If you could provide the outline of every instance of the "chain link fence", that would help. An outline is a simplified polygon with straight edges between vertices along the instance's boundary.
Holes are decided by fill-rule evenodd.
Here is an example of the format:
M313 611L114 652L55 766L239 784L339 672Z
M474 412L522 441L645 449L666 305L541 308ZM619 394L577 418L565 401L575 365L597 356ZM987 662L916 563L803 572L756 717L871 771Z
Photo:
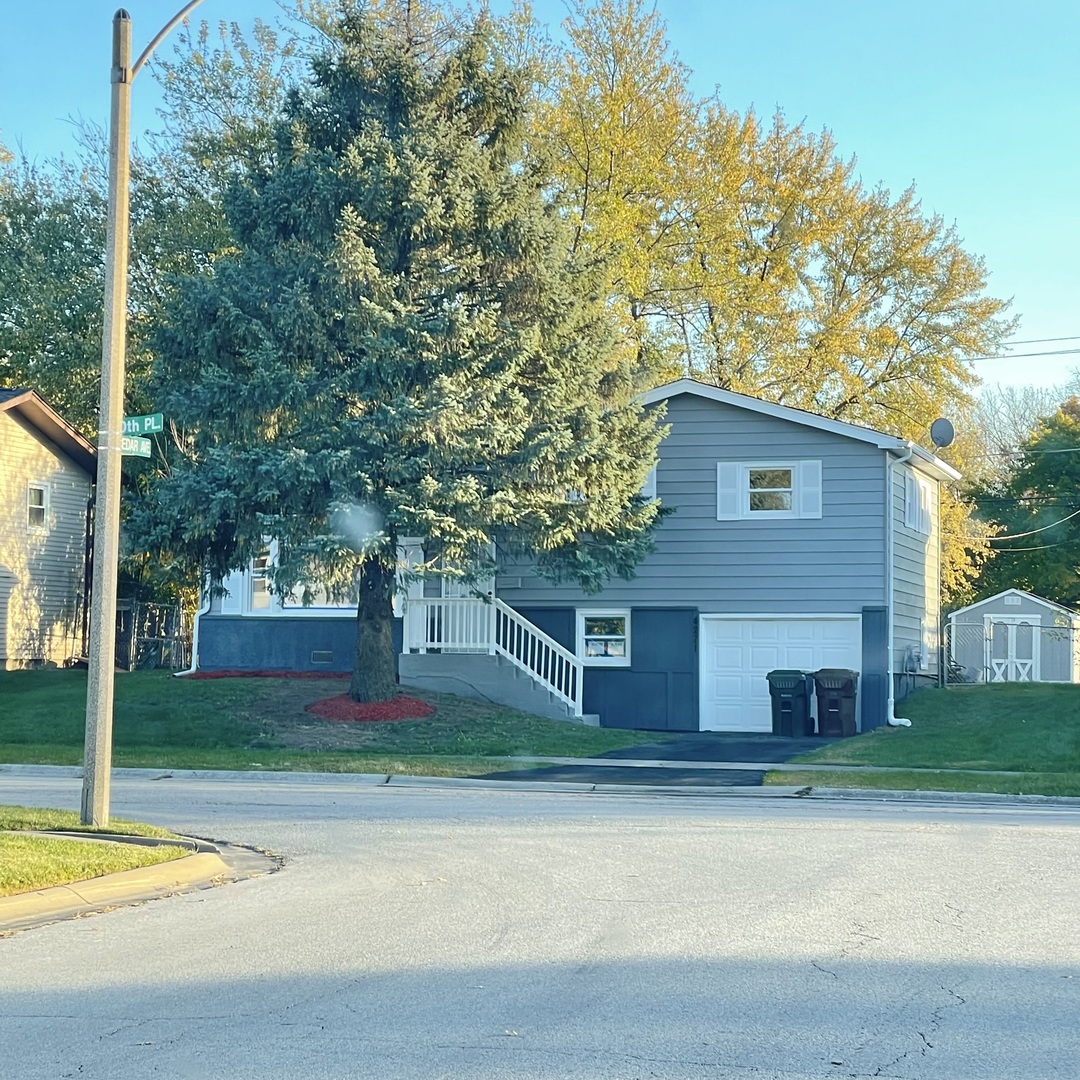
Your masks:
M1080 635L1076 628L1066 625L1042 626L1031 620L1017 619L974 623L946 622L944 638L945 680L947 685L1001 682L1080 682Z
M180 606L146 603L129 600L119 600L117 611L116 640L116 666L127 670L160 669L182 670L190 666L191 634L190 622Z

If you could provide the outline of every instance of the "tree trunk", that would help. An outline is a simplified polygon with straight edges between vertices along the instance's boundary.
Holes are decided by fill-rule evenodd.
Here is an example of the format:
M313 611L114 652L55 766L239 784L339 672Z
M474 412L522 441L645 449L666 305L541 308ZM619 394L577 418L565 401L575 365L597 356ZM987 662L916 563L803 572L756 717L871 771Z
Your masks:
M386 567L376 558L367 558L361 566L361 579L357 618L357 640L354 668L348 692L350 699L359 702L373 702L389 700L398 693L395 666L395 652L392 633L393 619L392 601L395 579L393 570Z

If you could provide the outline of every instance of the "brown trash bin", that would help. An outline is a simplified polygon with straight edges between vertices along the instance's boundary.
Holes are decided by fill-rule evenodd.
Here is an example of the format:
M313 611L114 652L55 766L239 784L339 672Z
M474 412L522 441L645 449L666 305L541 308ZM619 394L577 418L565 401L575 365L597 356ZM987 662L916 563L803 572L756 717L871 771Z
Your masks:
M857 726L857 689L859 673L848 669L821 669L813 674L817 699L817 719L818 735L825 737L844 737L856 735Z

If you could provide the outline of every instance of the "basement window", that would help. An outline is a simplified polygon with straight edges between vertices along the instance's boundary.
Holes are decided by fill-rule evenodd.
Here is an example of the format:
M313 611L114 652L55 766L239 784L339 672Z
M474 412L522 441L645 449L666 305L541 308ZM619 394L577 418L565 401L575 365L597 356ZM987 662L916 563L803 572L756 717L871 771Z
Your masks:
M630 611L624 610L577 611L577 654L584 664L594 666L630 666Z

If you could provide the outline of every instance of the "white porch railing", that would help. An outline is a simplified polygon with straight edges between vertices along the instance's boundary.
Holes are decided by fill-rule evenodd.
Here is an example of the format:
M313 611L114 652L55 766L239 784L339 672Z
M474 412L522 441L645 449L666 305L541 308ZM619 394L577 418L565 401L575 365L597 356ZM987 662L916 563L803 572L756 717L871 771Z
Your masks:
M405 649L410 652L483 653L500 655L530 676L568 707L575 718L582 716L582 665L576 656L497 598L489 602L475 598L410 598L407 602L405 617Z

